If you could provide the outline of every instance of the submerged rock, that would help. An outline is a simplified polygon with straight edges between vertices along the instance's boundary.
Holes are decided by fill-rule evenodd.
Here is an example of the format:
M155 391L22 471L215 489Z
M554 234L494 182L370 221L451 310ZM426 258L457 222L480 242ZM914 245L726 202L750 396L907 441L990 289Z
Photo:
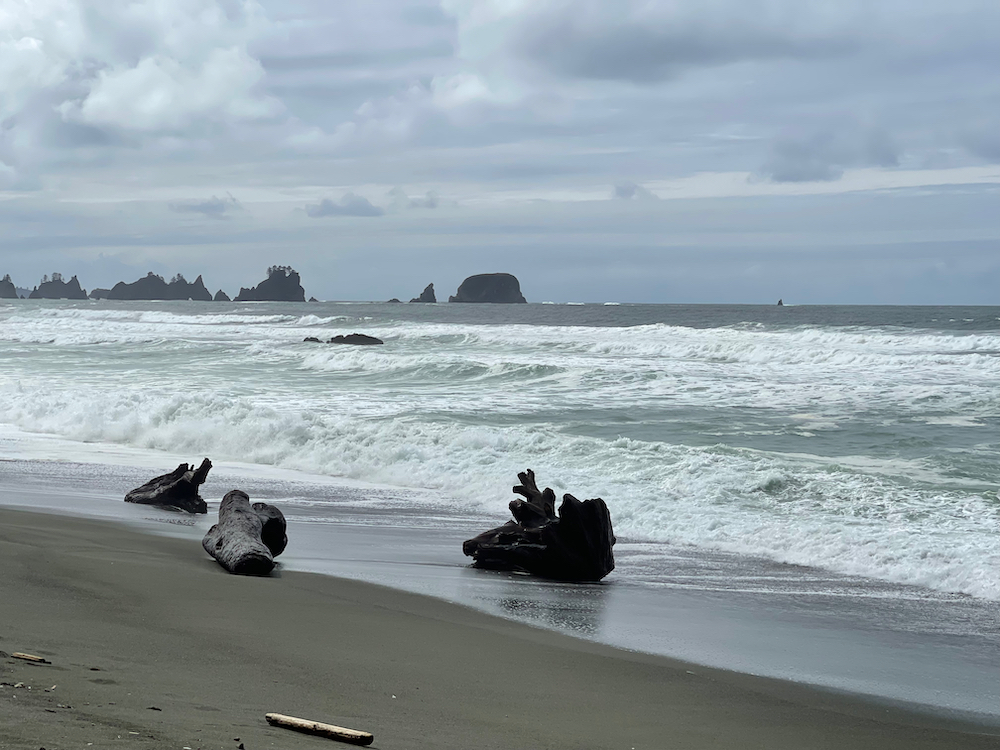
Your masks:
M242 288L234 300L238 302L249 301L272 301L305 302L306 298L303 287L301 286L299 274L289 266L273 266L268 269L268 277L258 285L250 289Z
M514 275L503 273L474 275L464 280L457 290L456 295L449 297L449 302L478 303L527 303L521 292L518 279Z
M180 274L175 275L168 284L162 276L149 272L146 277L141 278L131 283L120 282L112 288L107 298L113 300L188 300L211 301L212 296L205 286L201 275L193 282L189 282Z
M412 298L409 303L435 303L437 302L433 283L430 283L417 298Z
M380 339L363 334L355 333L347 335L337 335L331 338L328 343L357 345L381 345L385 343Z

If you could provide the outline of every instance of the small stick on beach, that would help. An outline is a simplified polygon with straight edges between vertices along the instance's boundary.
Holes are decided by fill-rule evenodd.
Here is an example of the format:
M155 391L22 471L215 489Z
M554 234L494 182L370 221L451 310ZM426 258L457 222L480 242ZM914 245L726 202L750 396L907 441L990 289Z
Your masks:
M345 728L328 724L293 717L276 713L267 713L265 717L269 724L309 734L359 745L370 745L374 739L371 733Z
M11 658L19 659L39 664L51 664L51 662L41 657L24 653L16 652L11 654Z

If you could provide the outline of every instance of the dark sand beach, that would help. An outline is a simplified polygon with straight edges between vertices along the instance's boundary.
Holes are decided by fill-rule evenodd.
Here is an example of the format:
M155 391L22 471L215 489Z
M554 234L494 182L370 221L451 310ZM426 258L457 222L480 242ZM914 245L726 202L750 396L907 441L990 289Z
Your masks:
M115 524L0 509L0 651L43 655L51 665L34 665L4 656L0 661L0 748L132 747L137 748L312 748L336 746L326 741L267 726L263 714L275 711L371 731L380 748L1000 748L995 729L874 703L851 696L620 650L493 617L446 602L355 581L286 571L266 580L229 576L189 540L144 535Z

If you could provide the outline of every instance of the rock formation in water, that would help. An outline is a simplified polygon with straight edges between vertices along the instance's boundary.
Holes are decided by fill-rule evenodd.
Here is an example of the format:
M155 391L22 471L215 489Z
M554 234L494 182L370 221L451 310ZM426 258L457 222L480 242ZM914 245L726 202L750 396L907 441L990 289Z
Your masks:
M0 280L0 299L18 299L19 296L9 274L4 276L2 280Z
M308 301L308 302L313 303L318 303L319 301L318 299L314 297L310 297Z
M213 300L217 302L230 302L231 298L220 288L214 296Z
M274 558L282 553L287 545L286 522L280 510L274 506L259 502L250 504L248 495L240 490L231 490L222 500L219 511L219 522L211 527L202 542L204 550L231 573L243 575L268 575L275 565Z
M90 299L99 300L108 299L110 293L110 289L98 288L94 288L88 295Z
M413 298L409 301L412 303L435 303L437 302L433 283L430 283L417 298Z
M40 284L29 294L29 299L56 299L87 300L87 294L81 287L75 274L68 282L64 282L60 273L53 273L51 279L46 275Z
M194 282L187 282L182 275L178 274L168 283L159 275L149 272L146 276L132 283L119 282L110 291L107 299L116 300L188 300L211 301L212 296L205 286L200 274Z
M305 302L306 298L303 287L301 286L299 274L289 266L273 266L268 269L268 277L258 285L250 289L242 288L234 301L272 301Z
M454 296L449 297L449 302L478 303L525 303L526 300L521 293L518 279L514 275L503 273L476 275L469 277L463 281Z
M388 300L387 299L387 303L400 304L401 300L397 298L392 298Z
M368 335L356 333L345 335L337 335L331 338L328 343L337 344L364 345L381 345L385 343L382 340Z
M778 303L777 301L777 306L783 306L783 300L779 298Z
M130 491L125 497L125 502L149 505L195 513L207 513L207 505L199 494L199 488L205 481L212 466L210 459L205 458L197 470L185 463L180 464L173 472L153 478L143 485Z
M608 510L603 500L599 498L581 501L566 493L557 516L555 510L555 493L549 488L538 490L533 473L530 469L517 475L521 483L512 490L526 498L512 501L509 507L515 519L464 542L463 553L474 558L474 565L481 568L520 571L548 578L571 581L599 581L614 569L613 546L616 542Z

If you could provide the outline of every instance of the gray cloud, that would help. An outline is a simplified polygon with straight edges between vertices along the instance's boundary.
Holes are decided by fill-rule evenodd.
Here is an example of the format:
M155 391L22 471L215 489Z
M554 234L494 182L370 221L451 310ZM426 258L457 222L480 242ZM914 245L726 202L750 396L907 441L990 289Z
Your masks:
M383 208L374 205L366 198L348 192L341 198L340 202L336 203L329 199L323 199L318 204L305 206L306 213L311 218L319 218L335 216L375 217L383 215L385 212Z
M656 196L643 186L633 182L623 182L615 185L612 192L612 198L617 199L634 200L656 199Z
M199 213L211 218L220 219L226 219L233 210L242 210L242 206L233 195L227 193L225 199L213 195L210 199L201 201L187 201L173 202L169 204L170 210L179 213Z
M832 181L840 179L846 167L861 166L896 167L899 162L897 149L888 134L883 129L871 129L864 133L845 128L840 132L826 131L806 137L782 136L773 142L770 154L758 172L758 176L777 182L793 182Z
M410 197L402 188L398 186L389 191L388 196L392 202L393 207L397 209L433 209L437 208L439 204L439 198L436 192L432 191L427 191L424 196Z

